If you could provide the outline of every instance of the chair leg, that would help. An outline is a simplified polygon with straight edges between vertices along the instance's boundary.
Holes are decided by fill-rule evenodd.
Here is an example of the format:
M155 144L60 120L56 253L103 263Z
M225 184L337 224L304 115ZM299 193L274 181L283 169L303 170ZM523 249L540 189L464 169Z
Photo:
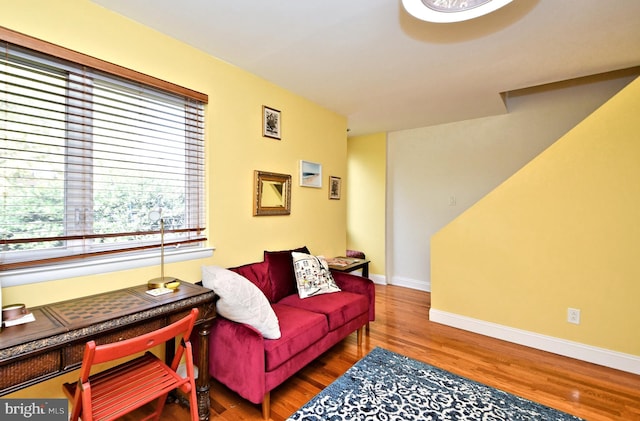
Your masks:
M80 394L82 392L80 391L81 387L80 385L77 385L75 390L73 402L75 402L74 406L73 404L72 412L70 417L70 421L78 421L80 417L82 410L82 398Z
M168 394L167 394L160 396L157 400L156 407L153 413L146 419L151 419L155 421L159 420L161 415L162 415L163 410L168 397Z
M264 420L266 420L270 419L270 392L267 392L264 397L262 404L262 415Z
M200 417L199 415L200 409L198 400L196 383L195 379L196 379L195 371L193 361L193 354L191 342L187 343L186 354L187 374L190 379L189 386L190 384L189 390L190 412L192 421L199 421ZM209 405L206 406L209 408Z
M363 338L363 327L361 327L357 329L357 346L360 347L362 346Z
M191 419L191 421L199 421L200 419L199 409L199 404L197 396L196 388L194 386L189 393L189 407Z

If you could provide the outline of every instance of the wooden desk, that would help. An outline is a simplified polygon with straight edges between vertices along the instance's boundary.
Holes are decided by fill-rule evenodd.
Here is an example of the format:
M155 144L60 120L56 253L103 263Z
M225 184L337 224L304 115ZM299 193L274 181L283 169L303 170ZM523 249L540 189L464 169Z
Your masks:
M183 317L194 307L199 308L200 314L194 332L198 333L198 344L199 376L196 383L198 398L198 409L201 420L208 420L210 406L208 364L209 353L208 346L209 327L215 316L215 293L209 289L183 281L176 292L155 297L145 293L147 285L143 285L46 305L28 309L34 314L36 321L3 329L0 333L0 397L7 394L79 368L81 364L85 343L93 339L99 344L112 342L129 338L161 328ZM168 347L167 354L172 355L173 349Z
M340 256L326 260L330 269L341 272L351 272L362 268L362 276L368 279L369 273L368 268L370 260Z

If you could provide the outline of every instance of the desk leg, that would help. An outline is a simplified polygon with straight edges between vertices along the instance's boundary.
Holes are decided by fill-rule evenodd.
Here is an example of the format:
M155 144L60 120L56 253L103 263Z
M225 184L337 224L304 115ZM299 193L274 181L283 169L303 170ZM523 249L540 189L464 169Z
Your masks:
M196 387L198 403L198 409L199 419L202 421L208 421L210 416L210 387L209 382L210 378L209 373L209 338L211 321L207 321L197 326L199 339L199 358L198 377L196 383Z
M369 276L369 263L365 263L362 269L362 276L366 278L370 277Z

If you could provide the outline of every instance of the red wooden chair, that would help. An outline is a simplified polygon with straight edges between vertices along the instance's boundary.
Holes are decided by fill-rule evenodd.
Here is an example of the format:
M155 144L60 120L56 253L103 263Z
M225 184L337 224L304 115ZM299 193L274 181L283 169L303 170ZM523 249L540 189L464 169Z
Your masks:
M97 346L93 340L86 344L78 383L64 383L63 390L72 403L71 421L77 421L79 417L84 421L101 420L114 420L154 400L158 399L155 411L143 420L159 419L169 392L177 388L189 396L191 421L198 421L198 408L196 392L192 348L189 338L198 314L198 309L192 309L189 315L174 323L152 332L133 338L113 343ZM180 336L181 340L170 367L147 350ZM89 375L93 365L137 354L142 352L146 354L93 375ZM183 356L185 357L187 376L183 378L175 372Z

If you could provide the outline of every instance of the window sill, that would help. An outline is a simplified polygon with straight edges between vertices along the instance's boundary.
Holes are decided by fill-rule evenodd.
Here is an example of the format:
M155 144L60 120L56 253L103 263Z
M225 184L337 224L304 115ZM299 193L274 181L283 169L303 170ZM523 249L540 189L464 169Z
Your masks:
M16 286L49 281L125 270L156 265L160 265L160 251L96 260L90 260L79 262L7 271L0 274L0 283L2 287ZM165 250L165 263L170 263L207 258L213 256L214 248L181 249L169 251Z

